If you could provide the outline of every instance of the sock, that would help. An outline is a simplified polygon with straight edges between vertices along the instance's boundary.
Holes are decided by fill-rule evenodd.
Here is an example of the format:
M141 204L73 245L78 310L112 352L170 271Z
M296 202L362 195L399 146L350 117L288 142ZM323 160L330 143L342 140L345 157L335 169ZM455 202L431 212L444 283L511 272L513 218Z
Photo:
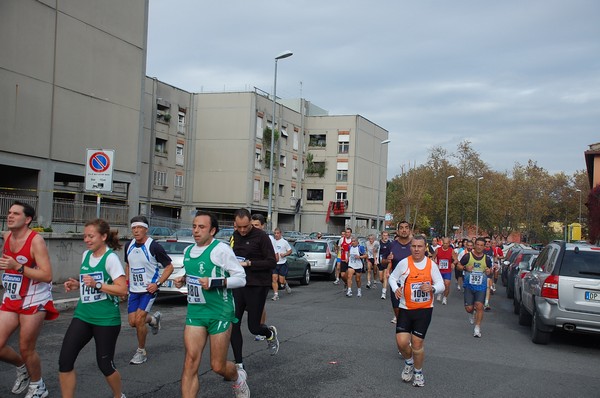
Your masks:
M146 352L145 348L139 348L138 346L137 351L142 353L145 354L146 354Z
M32 385L38 387L43 387L45 386L43 380L41 378L37 381L32 381L28 384L31 386Z
M26 364L22 365L17 367L16 366L18 373L22 374L27 373L27 369L25 365Z
M419 374L417 373L422 373L422 368L420 369L416 369L415 367L414 372L414 373Z
M414 361L412 357L408 359L405 359L406 366L407 365L413 365L414 363Z

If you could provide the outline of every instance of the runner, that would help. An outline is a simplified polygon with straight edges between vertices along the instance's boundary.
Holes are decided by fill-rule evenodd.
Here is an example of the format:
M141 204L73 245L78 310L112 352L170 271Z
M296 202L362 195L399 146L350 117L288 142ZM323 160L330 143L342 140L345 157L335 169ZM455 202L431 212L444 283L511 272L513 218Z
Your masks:
M6 221L8 231L3 235L4 244L2 256L0 260L0 270L4 271L2 278L5 293L0 310L0 360L16 367L17 376L11 392L19 395L29 387L26 398L43 398L49 395L48 391L42 378L41 363L36 345L44 320L52 320L58 318L58 312L54 306L51 291L52 269L46 244L42 236L29 228L35 214L35 209L30 205L16 200L9 209ZM7 345L8 339L19 328L19 353Z
M377 277L377 272L375 271L379 262L379 241L376 241L374 235L370 234L366 243L367 256L367 282L366 286L369 290L372 285L376 283Z
M263 215L258 213L256 213L251 215L251 223L253 227L264 231L266 225L266 221ZM261 317L260 324L266 324L266 306L265 306L262 313ZM265 336L258 334L255 337L255 341L262 341L266 339ZM274 249L275 251L275 240L272 235L268 234ZM276 260L278 260L277 252L275 254Z
M272 286L274 293L272 300L274 301L279 300L279 296L278 292L279 288L284 289L289 294L293 293L287 282L286 277L288 273L287 258L292 252L292 249L288 242L282 236L281 228L275 228L274 233L275 251L277 262L276 268L273 270L272 279Z
M346 296L349 297L353 296L352 287L353 276L356 276L357 293L357 297L362 297L361 286L361 277L364 266L363 259L367 258L366 250L363 246L359 246L357 237L351 237L351 244L348 255L348 267L346 280L347 286L347 291Z
M444 280L444 284L445 288L443 293L437 293L437 300L442 302L443 306L447 304L447 300L450 290L450 285L454 268L457 262L458 262L456 253L454 251L450 246L450 239L445 236L442 240L442 245L436 249L433 259L434 262L436 262L442 277Z
M390 275L396 267L400 261L407 257L411 254L411 245L412 235L410 226L408 222L403 220L398 223L397 228L396 237L391 243L390 248L391 252L388 258L389 262L387 270L387 274ZM390 297L394 314L395 315L390 322L396 323L400 310L398 298L396 298L395 293L397 287L394 285L390 285Z
M161 328L161 313L157 311L151 317L149 313L158 294L158 289L169 277L173 271L171 259L160 244L147 235L148 227L148 219L144 216L136 216L131 219L131 228L134 239L126 245L124 261L127 265L126 270L129 286L128 319L129 325L135 329L138 342L138 347L129 364L138 365L147 361L147 356L145 345L148 331L147 324L151 327L152 332L155 336ZM163 273L159 275L160 266L164 267Z
M227 244L213 238L219 230L218 221L213 214L199 210L194 217L192 226L194 239L196 243L185 249L183 262L186 275L175 279L175 286L179 287L188 284L186 325L184 329L185 358L181 381L182 397L187 398L197 397L199 390L198 370L206 343L210 340L210 365L213 371L222 376L228 381L234 381L233 387L236 397L250 397L250 392L246 382L247 376L245 370L237 368L233 362L227 361L227 354L231 336L232 322L236 322L234 301L231 289L242 288L245 284L246 276L233 251Z
M336 278L333 284L338 286L340 282L341 272L342 255L344 255L343 251L342 250L342 243L344 242L345 238L345 230L342 230L340 234L342 236L339 240L336 245L336 252L337 254L336 259L336 263L335 274ZM344 284L345 286L345 282L344 280Z
M424 378L422 370L424 361L424 341L427 330L432 318L434 295L444 291L444 281L438 269L429 258L425 256L427 242L423 235L415 235L411 242L411 255L401 261L390 275L389 280L390 286L397 286L394 294L399 301L400 311L396 329L396 339L398 347L405 362L401 377L404 382L409 382L413 379L413 386L424 387Z
M464 303L466 312L470 314L469 319L470 323L475 325L473 335L479 338L481 337L481 324L483 317L483 308L487 283L487 278L491 271L492 265L490 258L483 253L485 242L484 238L477 238L473 252L464 254L457 266L462 272L464 269Z
M463 239L463 243L461 247L457 253L457 258L459 262L465 253L472 251L473 246L473 242L467 239ZM457 267L455 267L455 276L457 283L457 290L461 291L461 289L464 283L464 272Z
M492 292L493 280L493 274L495 266L496 261L490 238L486 237L485 240L485 244L483 252L486 256L490 257L492 261L492 270L489 277L487 279L487 284L485 300L484 305L484 311L491 311L490 300Z
M379 260L377 266L379 279L382 283L381 298L385 300L388 287L388 281L387 268L390 262L391 261L387 259L391 252L391 243L389 240L389 234L386 230L381 233L382 238L379 242Z
M97 364L104 376L115 398L125 398L122 389L121 377L114 364L114 356L117 339L121 329L121 317L119 307L119 296L127 295L127 283L124 270L120 260L114 251L122 249L117 231L111 231L108 223L100 218L85 223L84 240L88 250L83 253L79 279L69 278L64 284L65 292L80 289L80 297L70 325L64 337L59 357L59 379L63 398L71 398L75 397L76 377L74 365L80 351L94 338L96 349ZM90 391L87 395L95 395Z
M340 277L344 284L344 288L347 289L347 273L349 264L349 257L348 255L351 243L352 233L352 229L347 227L338 244L340 252Z
M235 302L235 316L237 320L233 325L231 337L231 342L236 364L239 368L243 368L243 339L241 331L241 323L245 310L248 314L248 328L253 335L263 335L266 339L271 355L276 355L279 349L279 343L276 326L261 325L260 320L271 283L272 270L276 267L275 255L271 241L265 232L251 226L251 214L245 209L239 209L234 212L234 220L235 230L233 236L233 250L244 269L246 274L246 285L233 291Z

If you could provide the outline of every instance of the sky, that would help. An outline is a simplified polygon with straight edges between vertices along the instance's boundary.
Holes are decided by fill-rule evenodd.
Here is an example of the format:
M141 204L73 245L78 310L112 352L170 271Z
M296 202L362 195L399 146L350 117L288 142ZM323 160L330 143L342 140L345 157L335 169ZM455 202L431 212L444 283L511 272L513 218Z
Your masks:
M433 146L440 146L454 153L458 143L467 140L492 170L509 173L517 162L524 165L531 159L552 174L563 171L569 175L585 169L584 152L590 144L600 142L600 1L592 0L447 0L370 0L285 1L257 0L204 1L196 0L150 0L146 75L190 92L243 91L258 88L272 94L275 57L284 51L293 51L292 57L278 61L277 96L283 98L303 98L335 115L360 115L389 131L388 160L388 179L400 174L403 166L424 164Z

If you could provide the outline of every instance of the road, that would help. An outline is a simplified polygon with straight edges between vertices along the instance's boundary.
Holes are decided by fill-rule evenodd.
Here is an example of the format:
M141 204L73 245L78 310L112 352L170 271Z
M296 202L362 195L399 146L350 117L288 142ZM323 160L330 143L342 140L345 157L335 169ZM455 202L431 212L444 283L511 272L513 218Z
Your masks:
M512 303L504 297L504 289L500 288L492 302L493 310L485 314L481 339L474 338L458 293L453 287L448 306L443 306L436 302L432 323L426 338L425 387L418 389L400 380L402 365L396 349L389 300L380 300L380 289L364 290L362 298L346 298L341 288L323 280L313 280L309 286L293 285L293 295L283 294L281 300L267 303L268 321L278 327L282 348L277 356L271 358L264 342L255 342L248 332L244 318L245 360L252 397L387 397L407 395L414 397L492 397L505 396L552 397L557 396L600 397L600 339L596 336L574 335L555 333L549 346L534 345L529 338L529 329L518 325L516 316L512 314ZM164 313L163 328L157 336L148 335L149 362L138 367L127 364L136 349L135 331L127 326L123 314L123 328L118 342L115 363L122 375L124 388L128 398L145 397L178 397L183 359L182 336L186 303L180 299L159 299L154 307ZM59 396L57 360L63 336L73 313L66 310L58 320L46 324L39 342L39 351L43 361L45 380L53 397ZM95 363L93 342L83 350L76 365L78 376L78 396L95 397L109 397L110 393ZM201 397L232 397L231 386L209 370L205 357L200 371ZM15 369L0 362L0 397L9 397ZM14 337L9 343L15 347Z

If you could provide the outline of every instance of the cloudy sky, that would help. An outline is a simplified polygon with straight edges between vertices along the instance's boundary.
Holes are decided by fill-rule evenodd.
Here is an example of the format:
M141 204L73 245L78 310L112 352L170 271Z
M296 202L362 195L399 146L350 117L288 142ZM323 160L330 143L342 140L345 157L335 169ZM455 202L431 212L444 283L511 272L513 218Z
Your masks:
M150 0L147 75L191 92L248 90L256 87L272 93L274 57L286 49L295 55L278 63L277 96L285 98L304 98L334 114L359 114L388 130L390 135L388 177L398 175L402 165L425 162L431 147L439 144L453 153L458 142L468 140L486 163L496 171L511 170L516 161L525 165L530 158L552 173L564 171L568 174L585 169L583 154L590 144L600 141L600 1L570 0L413 0L248 1Z

